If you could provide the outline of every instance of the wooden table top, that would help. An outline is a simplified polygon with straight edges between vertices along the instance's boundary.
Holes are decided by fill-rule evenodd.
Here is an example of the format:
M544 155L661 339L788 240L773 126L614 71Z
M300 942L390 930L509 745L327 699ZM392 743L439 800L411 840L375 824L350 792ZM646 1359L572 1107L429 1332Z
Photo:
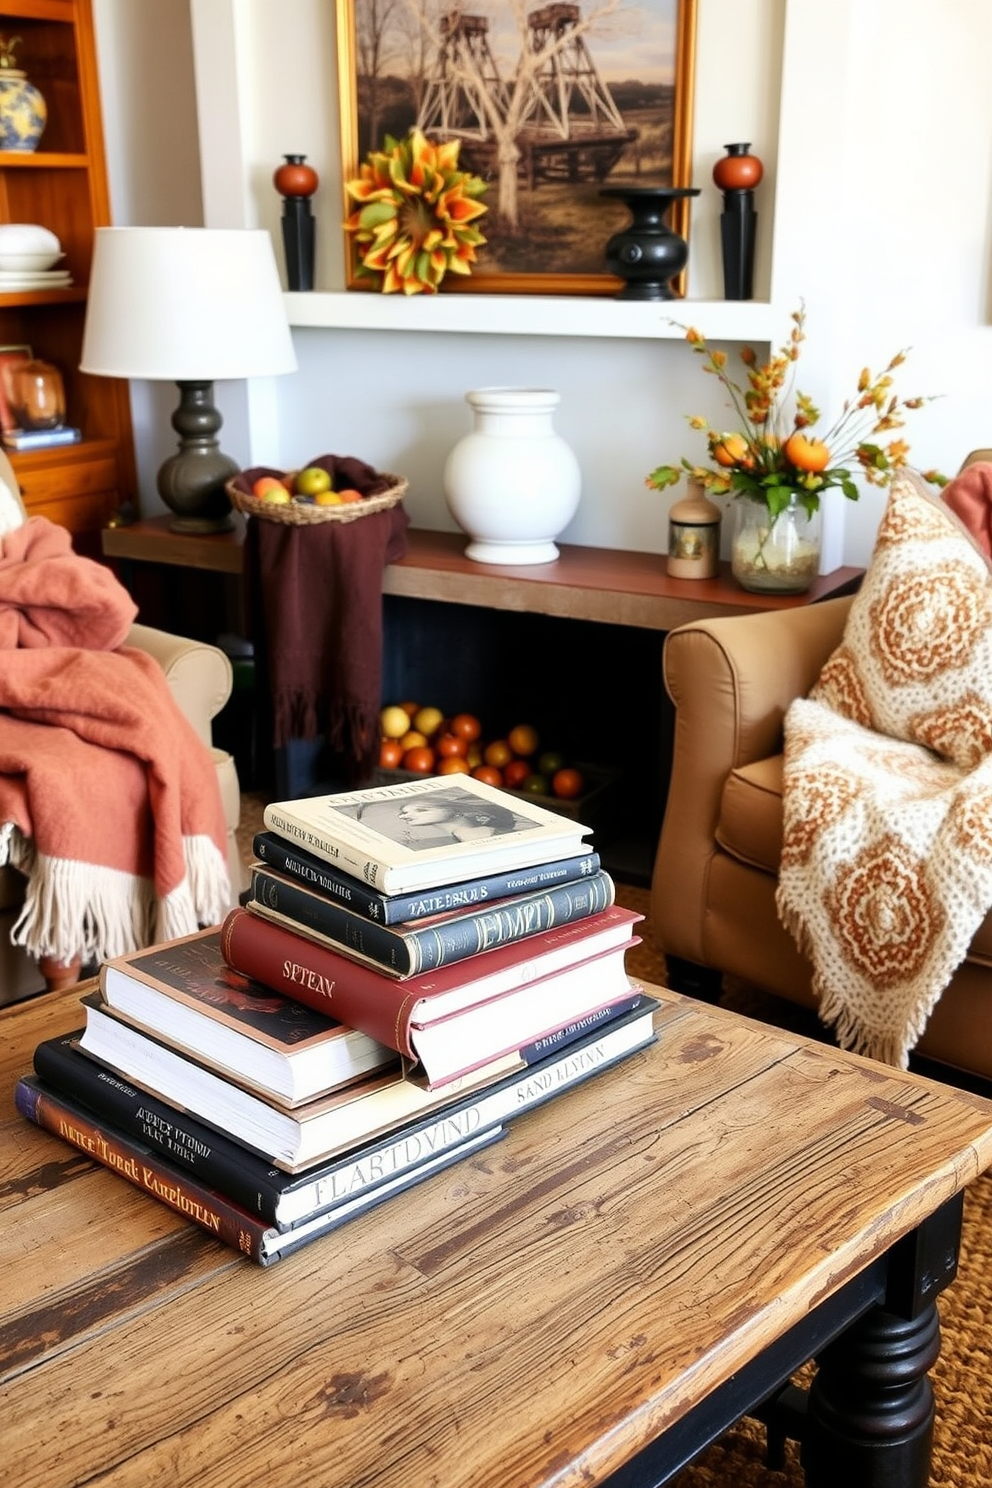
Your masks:
M181 1488L188 1484L402 1488L421 1484L566 1488L600 1481L992 1163L992 1103L662 992L653 1047L510 1124L507 1138L267 1269L258 1268L16 1114L11 1092L39 1040L80 1026L78 991L21 1004L0 1013L4 1251L1 1408L6 1480L23 1488L101 1482L120 1488Z

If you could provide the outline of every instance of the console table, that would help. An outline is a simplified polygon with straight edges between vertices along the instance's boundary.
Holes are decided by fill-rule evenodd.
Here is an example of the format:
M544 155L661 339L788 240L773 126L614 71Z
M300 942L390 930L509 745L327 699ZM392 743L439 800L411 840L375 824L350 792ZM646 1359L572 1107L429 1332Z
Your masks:
M708 581L669 578L664 555L561 544L559 560L547 565L524 566L482 565L464 557L465 534L410 528L406 556L385 570L383 594L506 611L519 611L665 632L692 620L807 604L854 590L864 571L846 566L817 578L810 592L801 596L754 595L746 592L730 577L730 565L722 563L720 577ZM245 520L237 514L232 533L201 535L176 534L169 529L170 517L158 517L103 530L103 554L115 559L241 576Z
M646 882L661 820L669 772L671 714L661 681L661 647L667 631L693 620L806 605L855 591L864 571L846 566L818 578L808 593L796 597L747 593L732 579L727 562L712 581L669 578L665 555L562 544L557 562L531 566L482 565L464 557L465 534L411 528L406 556L385 569L383 694L386 701L407 697L477 714L487 723L541 722L555 736L544 741L580 762L599 764L620 776L614 826L601 834L608 868L631 882ZM243 634L241 583L245 519L238 513L231 533L196 536L172 533L167 516L104 530L104 555L166 576L155 598L168 609L148 616L149 622L212 640L221 629ZM332 785L320 771L321 744L294 743L272 763L270 787L278 797ZM225 587L226 605L191 626L187 609L177 606L176 569L219 575Z
M992 1164L992 1103L657 989L656 1044L511 1123L505 1139L262 1270L123 1180L17 1116L11 1094L38 1041L81 1026L80 987L0 1011L0 1121L7 1263L0 1312L0 1398L7 1480L21 1488L59 1488L107 1480L122 1488L197 1488L205 1482L336 1488L476 1485L480 1488L630 1488L663 1483L738 1417L766 1403L811 1355L820 1361L800 1433L809 1488L925 1488L934 1408L927 1373L940 1351L935 1299L955 1275L963 1188ZM775 1420L799 1421L784 1401Z

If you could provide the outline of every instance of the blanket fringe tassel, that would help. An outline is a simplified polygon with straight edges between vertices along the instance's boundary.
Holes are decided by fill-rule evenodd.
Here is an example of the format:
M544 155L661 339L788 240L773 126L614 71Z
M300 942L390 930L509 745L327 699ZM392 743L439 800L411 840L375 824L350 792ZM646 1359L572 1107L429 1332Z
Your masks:
M220 923L231 904L231 889L226 861L210 836L184 837L185 874L183 880L160 901L148 879L98 865L37 855L30 841L15 829L0 833L0 863L8 862L27 876L28 886L24 906L11 931L11 941L35 957L50 956L62 963L81 955L84 965L107 960L145 946L195 932L199 927Z
M812 990L817 1002L817 1013L822 1023L832 1031L841 1049L879 1061L903 1070L908 1069L909 1051L923 1034L927 1019L922 1017L908 1029L908 1038L905 1042L896 1034L868 1033L837 993L831 993L819 975L814 972ZM796 914L777 901L779 919L795 940L798 949L812 962L812 941L805 924Z

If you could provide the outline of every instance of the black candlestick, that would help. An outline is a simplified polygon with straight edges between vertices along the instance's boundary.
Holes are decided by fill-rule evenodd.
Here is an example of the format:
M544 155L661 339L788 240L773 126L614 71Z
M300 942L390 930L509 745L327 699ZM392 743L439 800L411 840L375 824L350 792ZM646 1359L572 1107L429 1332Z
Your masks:
M753 276L757 215L753 203L753 190L732 190L724 193L724 209L721 215L721 235L724 275L724 293L727 300L750 300L753 296Z
M713 180L723 190L724 210L721 216L721 239L724 273L724 290L726 300L748 300L752 299L757 215L754 205L754 187L761 181L764 167L758 158L750 154L750 144L738 143L725 146L727 153L713 168Z
M284 162L274 173L273 182L283 198L282 229L288 286L290 290L312 290L314 286L315 224L311 208L311 198L318 185L318 177L313 168L305 165L305 155L285 155Z

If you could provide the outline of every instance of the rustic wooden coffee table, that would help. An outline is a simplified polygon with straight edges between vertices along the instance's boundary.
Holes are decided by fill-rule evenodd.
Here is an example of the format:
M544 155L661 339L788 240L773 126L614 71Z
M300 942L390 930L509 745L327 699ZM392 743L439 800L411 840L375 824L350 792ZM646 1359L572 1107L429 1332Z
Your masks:
M927 1372L940 1347L934 1297L954 1278L962 1189L992 1162L992 1104L664 993L655 1046L512 1124L506 1139L268 1269L259 1269L15 1114L10 1093L38 1041L82 1023L76 994L42 997L1 1014L4 1241L1 1418L6 1481L23 1488L102 1482L121 1488L239 1485L394 1488L661 1483L730 1423L772 1397L806 1358L821 1360L803 1425L803 1462L812 1488L924 1488L933 1408Z

